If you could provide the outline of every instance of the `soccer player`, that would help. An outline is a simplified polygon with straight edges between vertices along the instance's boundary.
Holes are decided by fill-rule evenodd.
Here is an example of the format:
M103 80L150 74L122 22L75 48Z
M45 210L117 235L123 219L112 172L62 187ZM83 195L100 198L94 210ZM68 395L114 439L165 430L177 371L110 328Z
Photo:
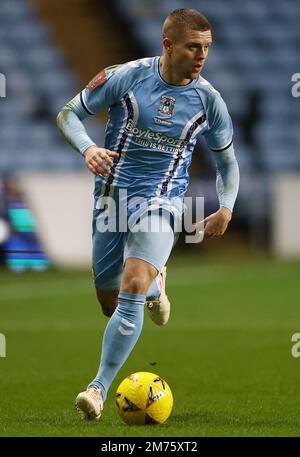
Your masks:
M83 418L93 420L100 418L109 387L139 338L142 329L145 303L153 320L159 325L165 324L169 317L170 304L165 292L166 264L175 240L174 225L183 212L182 201L188 185L188 170L196 140L203 135L215 159L217 174L217 190L220 208L204 219L204 237L223 236L231 218L239 183L239 173L232 142L232 123L225 104L219 93L200 74L212 43L211 25L200 12L190 9L176 9L166 19L163 26L163 51L161 56L146 58L107 68L94 77L84 90L63 107L57 118L58 127L71 145L83 155L85 163L95 177L93 228L93 269L96 292L104 314L110 317L103 336L101 359L98 373L85 390L76 397L76 405ZM82 121L104 108L109 110L104 147L95 144L84 128ZM139 223L141 228L150 217L159 230L132 230ZM127 230L121 227L125 200ZM110 217L109 231L102 228Z

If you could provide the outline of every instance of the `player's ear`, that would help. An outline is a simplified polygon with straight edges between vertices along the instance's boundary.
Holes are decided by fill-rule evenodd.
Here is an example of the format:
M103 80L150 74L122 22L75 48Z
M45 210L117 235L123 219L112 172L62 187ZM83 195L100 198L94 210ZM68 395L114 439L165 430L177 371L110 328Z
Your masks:
M172 52L172 42L168 37L164 37L163 42L163 46L165 50L169 53Z

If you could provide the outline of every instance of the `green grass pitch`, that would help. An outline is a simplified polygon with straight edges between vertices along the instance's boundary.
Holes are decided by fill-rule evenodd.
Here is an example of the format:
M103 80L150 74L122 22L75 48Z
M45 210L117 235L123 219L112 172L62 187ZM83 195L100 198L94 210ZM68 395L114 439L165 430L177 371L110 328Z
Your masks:
M168 325L161 328L154 325L146 314L142 335L128 360L119 373L110 390L101 421L97 423L82 423L74 407L74 398L94 376L97 370L103 330L107 320L100 312L95 298L89 271L53 271L15 275L2 270L0 274L0 332L6 336L7 358L0 358L0 436L79 436L118 437L129 436L158 437L187 436L300 436L300 360L291 356L291 336L300 330L299 307L299 281L300 263L250 258L239 259L198 256L184 257L174 255L168 266L167 292L172 302L172 313ZM124 377L135 371L151 371L164 377L171 386L174 397L174 408L169 420L164 425L131 427L124 424L116 413L114 398L116 388Z

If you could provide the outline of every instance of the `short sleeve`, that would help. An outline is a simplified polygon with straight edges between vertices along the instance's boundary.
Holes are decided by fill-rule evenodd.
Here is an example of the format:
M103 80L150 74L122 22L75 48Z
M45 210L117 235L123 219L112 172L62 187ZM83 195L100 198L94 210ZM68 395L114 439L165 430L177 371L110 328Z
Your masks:
M122 76L124 72L119 72L125 64L120 65L116 65L105 69L100 72L90 81L86 87L80 94L80 99L84 109L90 114L94 114L105 108L108 108L117 102L120 98L123 86L123 80Z
M228 112L227 107L225 103L220 94L217 91L216 94L209 105L207 110L208 118L208 124L209 128L204 135L208 145L210 149L217 151L223 150L230 146L232 142L233 132L232 120Z

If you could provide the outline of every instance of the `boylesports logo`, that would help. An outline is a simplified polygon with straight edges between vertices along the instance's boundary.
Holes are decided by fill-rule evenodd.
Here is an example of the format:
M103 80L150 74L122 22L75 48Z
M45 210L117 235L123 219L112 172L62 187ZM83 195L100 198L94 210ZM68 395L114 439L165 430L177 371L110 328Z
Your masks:
M134 122L130 119L127 123L125 129L129 132L137 137L154 141L158 143L167 143L176 146L184 146L188 145L189 141L187 140L169 137L163 134L158 132L154 132L149 129L145 130L139 129L139 128L135 126Z

